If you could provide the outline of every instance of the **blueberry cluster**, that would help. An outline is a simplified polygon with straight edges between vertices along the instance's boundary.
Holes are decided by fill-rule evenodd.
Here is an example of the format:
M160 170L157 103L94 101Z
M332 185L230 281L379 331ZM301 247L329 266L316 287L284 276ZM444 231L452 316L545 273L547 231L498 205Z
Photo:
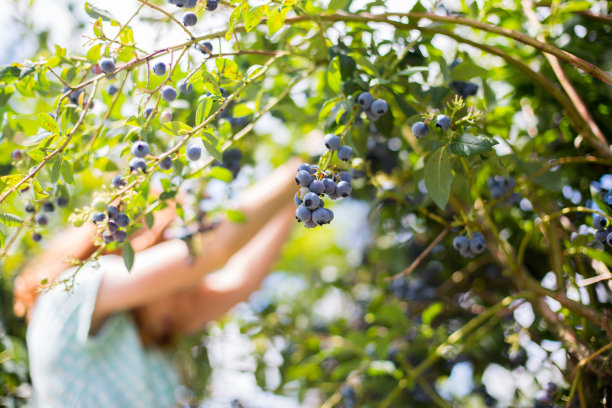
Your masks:
M417 121L419 122L414 123L411 129L415 137L419 139L426 137L428 135L429 131L427 124L421 121ZM436 117L436 121L435 126L440 129L444 132L448 131L451 127L452 123L450 118L443 114L441 114Z
M130 162L130 172L139 171L146 173L147 167L146 162L144 158L149 154L150 149L148 143L141 141L137 141L132 144L131 148L131 152L134 157ZM114 180L112 185L115 185ZM117 187L115 188L120 188L121 186Z
M363 92L357 97L357 102L361 109L365 112L366 116L370 121L374 122L384 115L388 110L388 105L385 100L381 99L374 100L374 98L370 92Z
M595 214L592 219L593 227L597 230L594 236L596 241L608 244L606 245L612 246L612 229L608 227L608 223L606 217L599 214Z
M463 257L468 258L473 258L484 251L486 247L485 237L480 232L473 232L469 238L465 235L460 235L454 238L453 242L453 246Z
M516 183L515 179L511 176L507 178L500 176L496 175L488 178L487 180L487 184L491 198L493 199L497 199L510 193L516 187ZM520 201L521 197L519 193L512 193L504 202L508 204L514 204Z
M92 221L96 224L98 224L106 222L106 228L102 234L102 237L105 243L110 243L114 241L119 242L123 242L127 237L127 232L122 228L126 228L130 223L130 219L126 214L119 211L118 207L111 205L107 205L101 200L96 200L93 205L95 212L92 217Z
M51 213L55 211L55 206L56 204L59 207L66 207L69 202L68 198L62 196L58 196L55 201L55 205L51 201L47 201L43 202L40 208L43 212L35 215L34 219L35 223L41 226L47 225L49 221L46 213ZM25 211L30 214L33 214L37 212L36 205L31 202L25 205ZM33 232L32 237L33 241L38 242L42 239L42 235L38 232Z

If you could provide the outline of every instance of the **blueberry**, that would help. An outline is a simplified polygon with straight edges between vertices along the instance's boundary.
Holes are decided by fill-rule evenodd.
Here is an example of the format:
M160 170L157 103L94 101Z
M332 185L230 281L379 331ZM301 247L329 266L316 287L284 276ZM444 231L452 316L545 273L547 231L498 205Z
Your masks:
M380 117L373 112L369 109L366 109L365 112L366 116L370 121L375 122L380 118Z
M110 220L114 220L118 217L119 213L119 211L117 207L112 205L109 205L107 208L107 213Z
M119 189L127 185L127 183L125 180L124 181L120 175L116 175L118 176L114 176L112 180L112 184L114 188Z
M167 67L165 63L163 62L159 62L155 64L152 69L154 74L158 76L163 76L166 72Z
M185 79L181 80L177 83L179 90L180 93L183 94L188 94L192 92L193 88L192 84L188 83Z
M16 149L11 152L11 158L16 161L21 160L23 156L23 154L22 150L18 149Z
M474 254L478 254L484 251L485 247L485 241L482 235L478 233L474 233L471 237L469 243L469 251L473 253Z
M207 42L204 42L200 43L198 48L201 52L205 54L209 54L213 52L212 51L213 47L211 42L205 41Z
M303 203L303 200L298 196L300 195L296 193L294 196L294 202L297 208L298 207Z
M300 170L297 174L295 179L297 184L302 186L307 187L309 186L313 179L311 174L308 171L304 170Z
M451 121L449 117L441 114L437 116L436 120L436 124L435 126L439 128L443 131L447 131L450 127L451 125Z
M184 5L185 8L188 9L192 9L196 7L197 3L198 0L187 0Z
M48 224L48 220L46 216L42 214L39 214L35 219L36 223L42 226L43 226Z
M603 216L599 214L595 214L593 217L593 227L599 230L605 229L607 225L607 219Z
M322 181L324 184L325 188L325 192L327 195L331 195L335 193L336 189L336 185L332 179L325 177L327 178L323 178Z
M102 72L106 73L107 74L114 72L116 68L114 61L110 58L102 58L99 62L98 64Z
M305 195L303 200L304 202L304 206L310 210L314 210L318 208L320 205L321 200L317 194L313 192L310 192Z
M69 199L65 197L61 196L56 198L56 205L59 207L65 207L68 205L69 201Z
M463 90L466 96L472 96L476 94L479 88L477 84L472 83L468 82L469 83L466 83Z
M126 227L129 225L130 221L129 217L127 217L127 215L123 213L119 213L115 221L116 225L119 227Z
M458 235L460 236L455 237L453 241L453 246L456 250L460 251L464 251L468 249L470 241L467 237L463 235Z
M184 14L182 21L183 21L183 25L187 27L188 26L192 26L196 25L197 21L197 17L195 13L191 12L187 12L189 13Z
M129 164L130 168L130 172L139 171L146 173L147 167L145 160L141 158L133 158L130 162Z
M357 101L360 107L365 110L365 109L369 109L372 104L374 100L372 95L368 92L363 92L358 96Z
M165 85L161 90L161 96L163 100L167 102L171 102L175 100L177 97L177 91L173 88L171 86Z
M207 0L206 3L206 7L208 11L214 11L218 6L218 0Z
M350 183L349 183L345 181L340 181L336 186L336 193L343 197L346 197L350 195L352 191L352 187L351 187Z
M159 165L160 169L164 170L164 171L168 170L172 168L172 160L170 156L168 156L161 161L160 161Z
M322 208L318 208L312 212L312 221L319 225L322 225L330 223L331 219L329 212L331 212L329 210Z
M303 222L307 222L311 220L312 213L309 209L304 206L300 205L296 210L296 217L299 221Z
M104 233L102 236L104 242L108 244L114 241L114 237L112 233Z
M149 147L148 143L147 143L143 141L137 141L132 144L131 148L131 152L135 157L142 158L146 157L150 150Z
M32 240L36 242L40 242L42 239L42 235L39 233L33 233L32 236Z
M344 145L338 149L337 154L337 155L340 160L347 161L351 159L352 157L352 149L350 146Z
M200 159L202 152L201 147L196 145L191 145L186 148L186 150L187 158L191 161L196 161Z
M25 211L29 213L34 213L36 210L35 205L32 203L28 203L25 207Z
M113 234L118 230L118 227L115 221L113 220L109 220L107 225L110 233Z
M117 230L113 235L114 240L118 242L122 242L127 238L127 234L125 231L121 230Z
M338 174L338 178L343 181L350 182L352 181L352 177L350 173L346 172L342 172Z
M304 225L305 227L310 229L311 228L316 228L318 225L314 222L311 220L310 220L304 223Z
M324 193L325 191L325 185L323 181L321 180L314 180L309 184L309 189L313 192L320 195Z
M311 173L311 166L305 163L300 164L300 165L297 170L298 172L303 170L309 172L307 173Z
M118 88L114 85L109 85L107 88L107 93L111 96L115 95L118 91Z
M601 242L606 242L607 234L608 236L609 232L605 230L599 230L595 233L594 237L596 241Z
M70 94L69 99L72 104L79 105L80 100L80 96L85 92L81 89L79 89Z
M461 256L465 257L466 258L474 258L474 254L470 249L466 249L466 250L459 251Z
M427 136L429 131L427 125L425 125L425 123L419 121L415 123L412 127L412 131L416 138L423 138Z
M148 118L153 116L154 109L153 107L149 107L145 109L144 114L145 118Z
M465 99L469 96L475 95L478 90L478 85L471 83L463 81L452 81L449 85L458 95Z
M48 212L53 212L55 209L55 207L53 203L49 201L47 201L43 203L42 207L43 211Z
M334 134L327 134L324 139L324 143L327 149L331 151L335 151L339 149L341 145L341 138Z
M386 101L381 99L378 99L371 104L370 110L376 115L380 117L381 116L385 114L388 110L388 105Z
M172 121L173 115L171 111L166 110L161 113L159 120L161 124L167 123Z
M329 209L325 209L326 212L327 210L329 221L328 223L332 221L334 217L334 215L333 211Z
M96 223L104 221L106 218L106 213L102 212L98 212L93 215L93 222Z

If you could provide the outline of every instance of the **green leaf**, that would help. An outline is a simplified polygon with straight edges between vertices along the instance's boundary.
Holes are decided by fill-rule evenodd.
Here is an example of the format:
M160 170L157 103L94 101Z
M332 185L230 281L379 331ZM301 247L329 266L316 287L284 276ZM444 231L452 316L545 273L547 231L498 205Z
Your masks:
M24 221L19 217L13 214L7 213L0 213L0 221L4 224L9 227L16 227L21 225Z
M5 82L11 82L19 78L21 71L21 69L15 64L8 66L3 66L0 70L0 81Z
M489 70L481 67L471 62L462 62L453 68L450 72L450 81L465 81L475 77L480 77L484 78L488 76Z
M343 9L348 5L350 0L330 0L329 4L327 8L329 10L338 10Z
M190 126L184 123L176 121L174 121L163 124L160 129L165 133L172 136L181 136L192 130Z
M260 5L262 6L255 7L249 10L245 13L243 13L244 25L247 32L249 32L259 24L263 17L263 16L267 9L267 5ZM249 3L244 3L247 4Z
M203 143L206 150L211 156L217 160L217 161L222 162L222 155L220 151L217 147L216 144L211 143L210 141L205 138L202 138Z
M436 302L431 305L426 309L422 312L422 321L424 324L431 325L436 316L442 312L444 308L443 304L439 302Z
M398 72L393 76L404 76L408 77L411 76L416 73L421 72L425 72L429 71L429 67L411 67L409 68Z
M241 76L240 72L236 63L232 60L224 58L216 58L216 65L219 71L219 73L229 79L237 81L240 80Z
M55 183L58 181L62 164L63 159L60 157L55 156L51 161L53 163L51 164L50 179L51 183Z
M592 248L587 247L583 247L579 250L590 258L598 260L602 262L608 266L608 267L612 267L612 255L604 251L599 251Z
M199 103L196 112L195 122L197 126L204 122L208 116L212 108L213 104L213 99L209 97L204 97Z
M62 160L61 171L62 177L66 183L70 184L74 184L74 176L72 164L68 161L66 160Z
M341 78L346 80L351 77L354 72L356 68L356 64L355 60L351 57L343 54L339 54L338 56L340 67Z
M328 68L327 73L327 82L329 86L334 93L339 93L341 85L341 79L340 64L339 59L336 55L332 60Z
M499 143L493 139L483 136L476 136L468 134L464 134L459 136L449 145L448 150L451 153L464 157L468 157L475 154L487 152L493 150L493 146Z
M149 229L152 229L154 224L154 216L152 212L149 212L145 214L145 222Z
M228 219L234 222L239 223L244 223L246 220L246 216L240 211L231 209L227 209L226 212Z
M597 205L602 212L609 216L611 215L611 212L609 208L605 203L602 198L602 194L596 190L593 184L591 184L589 188L590 189L591 197L593 200Z
M4 248L5 244L5 237L1 230L0 232L0 247Z
M208 174L208 176L215 179L220 180L227 183L232 181L233 177L231 171L223 167L217 166L213 167L212 167Z
M228 25L228 29L225 35L225 38L228 42L231 39L234 31L235 25L241 14L243 9L244 4L241 4L241 5L235 8L232 12L230 16Z
M222 96L220 88L217 80L213 75L208 72L204 70L202 70L202 77L204 84L205 88L211 93L217 96Z
M453 176L450 161L450 157L446 151L446 147L442 146L431 154L428 158L425 164L425 185L432 200L444 211L450 195L450 188Z
M50 114L46 113L42 113L37 115L39 126L42 128L54 134L59 134L60 130L59 126L55 120Z
M282 28L284 24L286 16L290 8L283 8L281 9L271 8L269 14L267 21L267 25L269 36L271 36Z
M111 21L116 20L112 14L111 14L107 11L94 6L88 2L85 2L85 10L86 12L91 18L96 19L100 18L103 20L107 21Z
M124 263L128 271L131 271L132 268L134 263L135 256L135 252L131 244L127 239L122 246L122 254Z

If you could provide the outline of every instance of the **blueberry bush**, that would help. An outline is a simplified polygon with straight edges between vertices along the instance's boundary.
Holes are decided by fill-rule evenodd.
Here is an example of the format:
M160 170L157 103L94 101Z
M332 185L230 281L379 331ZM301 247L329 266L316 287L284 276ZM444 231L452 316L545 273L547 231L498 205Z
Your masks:
M27 60L0 67L0 254L1 258L0 395L4 406L19 406L27 402L28 376L24 321L11 313L12 279L49 239L68 225L96 224L98 249L88 260L69 260L79 266L109 251L120 250L129 269L135 259L129 236L180 195L175 211L182 223L172 234L189 242L196 232L207 232L221 216L240 222L243 215L210 197L210 185L242 186L297 154L305 161L296 171L296 218L299 225L278 266L282 289L252 299L247 313L232 317L254 345L254 375L260 388L328 407L607 407L612 396L611 350L612 248L612 123L612 19L604 1L564 1L404 2L399 13L380 0L169 0L132 0L138 5L130 19L117 19L101 2L80 4L88 16L82 48L69 49L41 40L39 50ZM209 394L206 335L183 340L185 380L196 402ZM149 49L136 42L137 30L152 26L181 40Z

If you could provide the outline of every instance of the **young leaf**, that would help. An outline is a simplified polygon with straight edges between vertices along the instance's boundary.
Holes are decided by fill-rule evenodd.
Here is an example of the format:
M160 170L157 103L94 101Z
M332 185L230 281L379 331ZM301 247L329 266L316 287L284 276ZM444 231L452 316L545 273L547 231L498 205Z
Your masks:
M111 21L116 20L112 14L111 14L107 11L94 6L88 2L85 2L85 10L86 12L91 18L96 19L100 18L103 20L107 21Z
M328 68L327 73L327 82L329 86L334 93L340 93L341 80L340 63L337 56L332 59L332 60Z
M132 271L131 270L134 264L135 252L133 248L128 240L126 240L123 245L122 252L124 263L128 271Z
M450 188L453 176L450 162L450 158L446 150L446 146L442 146L430 155L425 164L425 185L429 194L432 199L443 211L446 206L450 195Z
M11 227L15 227L20 225L23 224L23 220L19 217L13 214L7 213L0 213L0 222L1 222L7 226Z
M493 139L483 136L476 136L468 134L464 134L459 136L449 145L448 150L451 153L464 157L468 157L475 154L487 152L493 150L494 145L499 143Z

